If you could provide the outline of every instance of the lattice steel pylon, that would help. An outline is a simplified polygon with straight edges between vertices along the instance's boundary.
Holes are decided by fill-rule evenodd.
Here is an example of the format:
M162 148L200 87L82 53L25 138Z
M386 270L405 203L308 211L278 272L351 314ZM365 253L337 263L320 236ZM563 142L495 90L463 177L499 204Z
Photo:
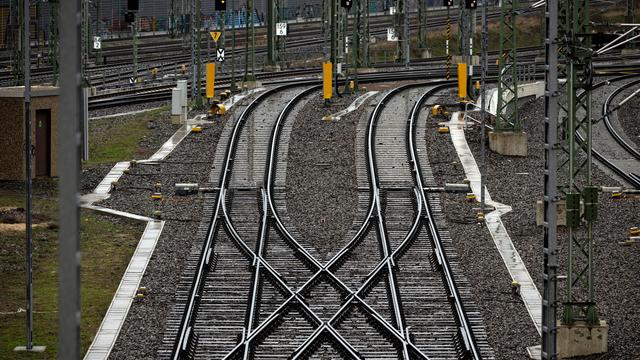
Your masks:
M593 226L596 219L598 190L592 183L592 150L591 89L593 80L591 38L584 35L590 33L589 12L589 0L584 0L560 1L559 10L559 38L561 50L566 64L563 71L566 75L566 82L561 91L560 112L561 154L565 158L560 160L558 169L561 177L559 189L566 200L566 204L569 252L566 271L567 275L562 320L563 324L572 324L578 320L583 320L589 325L597 325L598 321L594 292L593 259Z
M276 62L276 50L277 44L275 32L277 11L277 4L276 0L268 0L267 3L267 57L264 65L271 66L275 66Z
M422 49L427 48L427 26L426 22L427 14L427 0L418 0L418 47Z
M13 85L19 85L23 83L23 67L22 44L21 37L23 24L22 26L22 17L22 1L18 0L10 0L10 7L7 44L10 51L11 69L13 81Z
M48 48L49 62L52 67L52 83L54 86L58 84L59 68L59 63L58 59L59 53L59 12L60 2L57 0L50 0L49 2L50 10Z
M496 116L496 131L519 131L521 127L518 116L518 107L517 55L516 16L517 4L517 0L502 0L501 5L500 38L500 55L498 59L499 65L498 90L498 102Z

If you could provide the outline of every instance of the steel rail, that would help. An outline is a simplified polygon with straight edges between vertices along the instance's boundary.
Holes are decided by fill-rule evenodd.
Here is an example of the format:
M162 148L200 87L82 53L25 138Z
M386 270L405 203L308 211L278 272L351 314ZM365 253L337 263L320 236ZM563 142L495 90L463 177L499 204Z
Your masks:
M235 230L227 211L226 206L223 205L223 209L226 226L232 238L244 248L254 259L254 266L264 265L283 291L289 293L289 298L263 323L258 326L256 330L252 330L257 300L254 295L258 293L259 275L254 276L254 285L251 290L252 298L250 305L248 321L244 330L242 341L224 358L233 358L240 350L244 349L243 355L246 360L250 354L250 343L263 331L283 312L284 308L295 301L301 306L304 312L320 326L323 321L304 303L304 299L300 295L300 291L294 292L286 285L284 279L271 268L261 254L253 254ZM318 90L321 86L317 85L303 91L295 96L280 113L277 121L273 128L269 164L265 169L266 183L270 183L272 178L268 175L273 173L275 154L275 148L273 144L277 143L280 131L285 119L296 103L313 91ZM266 191L263 186L263 202L260 244L264 242L265 232L268 226L269 210L266 206L271 193ZM338 344L348 353L352 354L355 358L359 358L355 349L330 326L327 330L331 333ZM289 244L309 262L318 269L322 265L308 253L294 238Z
M461 298L455 278L452 273L447 254L444 250L439 231L437 227L430 203L425 191L424 183L422 179L422 170L415 143L416 124L422 107L426 100L439 90L450 87L452 83L439 85L428 91L415 103L408 121L407 135L409 142L410 156L411 162L414 167L412 172L418 189L420 189L420 197L426 210L425 221L428 227L431 239L433 243L439 263L442 268L442 274L445 280L457 314L456 319L459 326L459 330L469 353L474 359L482 359L481 354L477 347L476 340Z
M198 264L192 281L190 294L181 320L177 336L173 348L172 360L179 360L188 349L189 342L194 336L193 326L195 322L198 303L204 287L204 280L209 270L208 266L214 246L215 234L218 230L220 225L220 214L225 211L224 196L233 164L233 159L239 138L240 132L249 114L262 102L269 96L282 90L301 85L302 84L289 84L268 90L261 94L246 107L236 122L228 145L226 150L224 166L220 174L219 183L219 192L213 217L208 226L206 239L204 243L198 259Z
M618 111L618 106L617 106L610 110L609 107L613 99L619 94L630 87L635 85L640 84L640 80L635 80L620 87L611 93L605 101L602 110L604 122L606 127L609 132L620 145L629 153L634 157L640 161L640 152L636 148L625 141L615 129L611 123L609 116L614 111Z
M266 174L268 194L267 199L269 200L274 219L278 225L278 230L283 234L286 241L311 262L317 262L305 251L301 251L302 247L287 230L282 223L273 204L271 194L273 183L273 176L277 144L279 140L279 132L274 127L274 134L272 138L273 143L270 152L270 165L265 169L269 172ZM326 264L323 268L318 270L295 294L291 296L273 313L261 324L257 327L254 333L243 338L243 342L248 342L259 336L264 331L274 322L284 307L294 300L315 281L317 277L323 274L328 275L331 280L344 292L348 294L354 294L349 288L333 274L327 270ZM369 306L356 294L353 300L361 302L365 311L382 326L392 330L390 335L402 341L403 332L396 331L374 310ZM336 337L338 333L329 323L326 323L316 329L315 335L318 335L326 331ZM287 106L282 112L276 126L278 128L283 125L283 120L291 107ZM228 359L238 352L242 344L238 344L227 356ZM420 351L410 344L411 352L420 354ZM365 224L357 234L361 234L364 230ZM336 338L337 342L342 342L341 338ZM357 239L360 235L357 235L353 238ZM422 354L421 358L427 358Z
M640 190L640 177L636 174L626 172L612 161L592 147L592 155L606 167L612 171L635 188ZM591 86L593 91L594 90L600 87L611 84L610 83L632 78L637 76L635 73L630 75L625 75L599 82ZM583 135L577 130L574 135L577 141L581 146L585 140ZM581 97L584 95L584 91L577 96Z

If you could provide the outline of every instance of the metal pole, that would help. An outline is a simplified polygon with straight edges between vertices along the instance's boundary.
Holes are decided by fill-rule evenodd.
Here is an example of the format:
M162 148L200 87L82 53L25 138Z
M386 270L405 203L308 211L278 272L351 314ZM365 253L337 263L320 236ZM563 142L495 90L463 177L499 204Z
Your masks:
M488 65L488 35L487 8L488 6L487 1L483 1L481 12L482 29L481 36L481 50L482 54L481 65L481 170L480 184L481 192L480 196L481 200L481 211L484 215L485 209L485 194L486 160L486 142L485 135L486 131L485 127L486 115L486 76Z
M331 51L330 53L332 65L332 72L334 80L333 79L334 84L333 88L335 93L337 94L337 86L338 88L337 79L337 70L336 72L337 67L336 60L337 56L336 51L336 33L337 29L336 22L336 0L329 0L330 4L330 22L329 27L331 34Z
M557 172L558 168L557 159L557 147L559 107L558 100L559 93L558 88L558 0L547 0L546 4L545 71L545 159L544 184L544 207L543 272L542 335L542 344L541 359L556 359L556 323L557 301L557 226L556 211L558 196Z
M195 21L196 43L196 80L194 84L195 88L195 105L199 110L202 106L202 99L201 95L202 83L202 62L201 39L201 0L195 0L196 4L195 9Z
M191 73L192 77L191 90L191 97L192 101L196 98L196 71L196 41L197 41L195 33L196 25L195 21L196 5L196 0L191 0L191 13L190 18L191 27L190 31L191 45Z
M133 57L133 73L134 85L137 81L138 73L138 44L137 39L138 41L137 34L137 17L135 17L133 23L131 24L132 28L132 35Z
M236 90L236 81L235 74L236 70L235 53L236 52L235 47L236 32L235 31L236 26L235 13L236 9L235 8L235 0L233 1L232 10L232 19L231 17L232 25L232 50L231 54L232 58L232 73L231 86L231 90L234 91Z
M33 347L32 331L33 331L33 302L32 269L33 265L32 258L33 247L32 240L32 151L31 134L32 130L31 117L31 95L30 72L30 0L23 0L23 14L24 20L23 35L24 75L24 100L25 122L25 168L26 172L25 176L26 198L26 260L27 270L26 299L27 303L26 323L27 339L26 348L29 352Z
M410 15L406 5L406 1L401 1L402 7L403 30L404 50L403 48L405 68L409 66L411 54L410 53L410 48L409 25L409 17Z
M255 81L255 23L253 15L254 11L254 0L248 0L250 5L251 30L251 68L252 80Z
M266 66L274 66L276 61L275 60L275 46L276 46L274 30L275 28L275 17L274 0L267 0L267 53Z
M81 0L66 0L60 2L61 14L65 14L60 23L60 63L66 64L60 68L60 119L65 119L59 123L59 165L60 183L59 194L60 198L59 259L59 332L58 359L75 360L80 358L80 276L79 207L80 149L80 123L82 101L81 50L80 40L81 28Z

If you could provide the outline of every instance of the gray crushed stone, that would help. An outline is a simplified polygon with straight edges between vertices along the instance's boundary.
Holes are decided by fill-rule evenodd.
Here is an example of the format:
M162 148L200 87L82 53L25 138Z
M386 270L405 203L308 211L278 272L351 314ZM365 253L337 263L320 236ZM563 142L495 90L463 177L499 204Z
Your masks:
M594 226L595 291L599 314L609 325L609 353L595 356L590 359L637 359L640 355L640 344L636 341L640 336L637 324L640 320L640 311L634 306L629 305L640 302L640 294L637 290L637 275L640 271L640 264L637 260L640 255L640 246L621 246L618 242L624 240L630 227L640 226L640 213L638 209L638 199L613 200L609 194L600 193L599 198L598 220ZM487 185L493 199L512 206L513 212L503 216L503 221L508 230L516 248L519 252L538 288L542 292L543 256L543 230L535 224L535 202L542 198L543 186L544 150L543 99L539 99L524 106L520 112L523 127L529 138L529 156L521 158L503 156L487 150ZM597 166L593 166L593 184L605 186L616 186L620 185ZM566 263L568 248L562 239L566 238L565 228L561 227L559 231L560 255L560 274L566 274ZM467 140L477 159L480 153L479 129L467 132ZM558 296L562 298L565 282L559 281Z
M636 147L640 149L640 120L638 116L640 113L640 95L636 95L636 96L623 105L618 111L618 119L621 124L624 131L627 135L627 137L632 139L635 143ZM620 100L623 98L619 98Z
M484 319L489 344L494 350L496 359L527 359L526 347L539 344L537 332L520 298L511 293L511 278L485 225L476 221L478 203L468 203L464 194L456 194L442 193L441 197L442 207L459 261L459 265L473 289L474 299L479 308ZM427 122L426 142L430 161L436 182L440 185L447 183L462 183L465 176L449 134L441 134L437 132L438 123L445 120L440 118L435 119L428 115ZM442 97L434 103L453 103L454 98Z
M287 209L293 224L306 239L315 246L321 256L325 257L331 252L335 252L337 246L351 228L356 213L358 202L356 178L355 147L356 126L362 110L365 106L335 121L322 120L323 116L335 113L350 105L358 96L353 95L335 99L331 107L325 107L319 93L308 101L296 117L289 142L289 149L287 161L286 190Z
M135 302L132 306L111 354L109 359L154 358L161 343L166 319L175 300L176 289L185 267L189 251L196 240L196 232L201 218L204 196L198 195L183 197L174 195L174 184L181 182L194 182L206 187L216 146L226 118L219 122L203 125L202 133L189 134L164 161L158 164L138 164L122 177L111 197L99 205L148 216L153 216L154 211L159 210L166 223L140 285L150 289L150 294L141 302ZM151 199L156 183L161 184L163 199L159 200Z

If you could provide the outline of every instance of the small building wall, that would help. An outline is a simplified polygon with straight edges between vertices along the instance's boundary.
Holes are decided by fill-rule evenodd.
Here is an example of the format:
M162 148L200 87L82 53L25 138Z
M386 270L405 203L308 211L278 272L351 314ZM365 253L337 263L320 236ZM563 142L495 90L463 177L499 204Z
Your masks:
M9 87L0 89L0 180L24 180L25 176L24 143L24 87ZM36 110L50 110L51 120L50 126L51 134L50 142L51 146L50 156L50 176L57 177L58 139L58 87L32 87L31 112L32 134L31 132L32 145L36 147ZM36 158L32 156L32 175L35 179Z

